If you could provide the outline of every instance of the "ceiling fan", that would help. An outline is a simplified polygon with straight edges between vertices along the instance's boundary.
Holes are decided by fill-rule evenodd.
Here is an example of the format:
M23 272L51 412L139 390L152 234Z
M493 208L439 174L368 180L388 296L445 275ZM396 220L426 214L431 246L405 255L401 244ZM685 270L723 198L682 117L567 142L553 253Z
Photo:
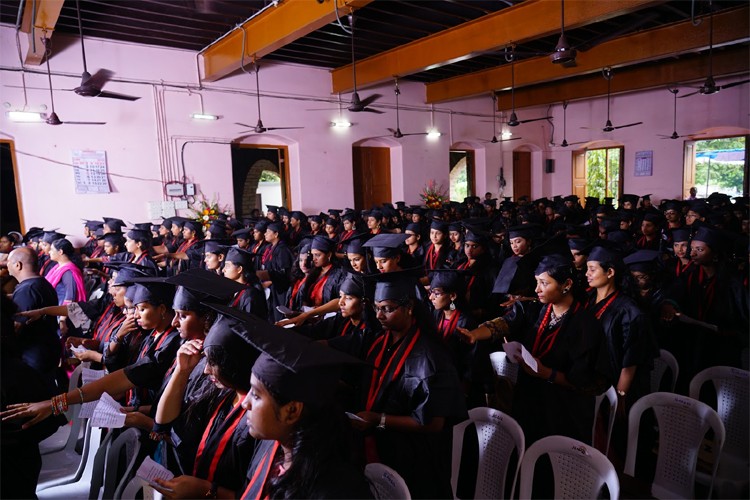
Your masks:
M514 47L511 47L510 53L506 55L506 59L511 65L511 113L507 125L513 127L526 123L543 120L549 120L552 118L548 116L523 120L519 120L515 112L515 104L514 93L515 89L514 68L515 58ZM494 111L493 116L494 118Z
M387 130L392 133L389 135L398 139L407 136L423 135L427 135L427 132L415 133L402 133L400 129L399 110L399 100L400 90L398 84L398 78L395 81L395 87L394 91L396 99L396 129L388 128ZM384 137L390 137L388 136L381 136Z
M297 129L301 129L305 127L265 127L262 122L261 115L260 90L259 89L259 67L258 63L254 61L256 86L256 91L258 114L258 120L255 126L250 125L238 122L235 122L235 124L251 129L254 133L261 134L272 130Z
M722 85L717 85L713 77L713 57L713 11L709 9L709 52L708 56L709 70L708 76L701 87L697 87L697 90L688 94L678 97L681 98L685 98L696 94L709 95L717 93L721 90L741 85L750 82L750 79L743 80Z
M640 27L653 21L658 17L657 13L653 12L640 16L637 20L632 23L624 25L617 29L598 36L574 46L570 44L565 34L564 12L565 12L564 6L565 0L561 0L561 33L554 51L548 56L553 64L560 64L565 67L575 67L577 53L587 51L600 44L626 34L634 31Z
M481 142L494 144L496 143L507 142L515 140L520 140L522 137L503 139L498 139L496 135L496 107L497 97L494 92L491 94L492 106L492 113L493 121L492 119L493 127L493 135L491 140L487 141L482 140Z
M567 131L567 121L566 112L568 105L568 101L563 101L562 105L563 107L563 139L559 146L564 148L573 145L583 144L588 141L583 141L568 143L566 139ZM553 142L549 143L553 146L558 146Z
M669 92L674 95L674 103L673 126L673 133L670 135L656 134L662 139L676 139L685 137L689 137L701 135L705 135L705 133L684 135L678 135L676 131L677 111L677 94L679 93L679 89L675 88L668 88Z
M78 125L105 125L107 122L95 122L73 121L62 122L55 111L50 65L49 61L51 54L51 39L44 37L43 41L45 48L45 57L48 77L51 107L51 113L46 117L45 122L50 125L75 124Z
M613 76L611 68L607 67L602 70L603 77L607 80L607 120L604 127L601 131L607 132L611 132L618 129L630 127L638 125L643 124L643 122L636 122L623 125L614 126L611 121L610 116L611 94L611 80ZM583 129L587 129L591 130L591 127L580 127Z
M81 46L83 66L84 70L81 76L81 84L77 87L72 89L77 95L85 97L100 97L131 101L139 100L140 97L101 90L102 88L111 78L114 74L111 70L99 69L93 76L88 72L87 67L81 18L79 0L76 0L76 9Z
M353 92L351 102L347 109L351 112L368 112L382 114L383 111L368 107L383 95L379 94L373 94L363 99L360 98L357 90L356 67L355 47L354 18L353 11L348 16L351 32L352 72L353 70Z

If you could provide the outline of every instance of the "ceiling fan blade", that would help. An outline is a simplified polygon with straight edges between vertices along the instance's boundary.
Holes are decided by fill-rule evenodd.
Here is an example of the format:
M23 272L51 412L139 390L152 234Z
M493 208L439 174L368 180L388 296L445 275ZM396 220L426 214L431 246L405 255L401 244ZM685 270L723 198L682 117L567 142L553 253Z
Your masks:
M140 99L140 96L134 96L106 91L102 91L97 97L109 98L130 101L135 101Z
M749 81L750 83L750 78L749 80L745 80L736 82L729 83L729 84L722 85L718 88L722 89L725 89L730 88L748 83Z
M368 106L383 96L380 94L372 94L372 95L360 100L360 104L364 107Z
M636 122L628 124L624 125L612 127L615 129L618 129L630 127L638 125L643 124L643 122Z
M363 112L367 112L379 114L383 114L385 112L377 109L368 107L361 110Z
M694 92L693 92L680 96L676 97L679 99L680 99L692 96L700 93L700 91L698 90Z
M424 135L428 135L428 133L427 132L423 132L421 133L403 133L400 135L405 136L411 136Z
M104 125L108 122L97 122L77 121L63 121L62 124L84 125Z
M321 111L325 110L326 111L335 110L339 110L339 108L307 108L306 111Z
M254 129L255 127L255 125L250 125L238 122L235 122L235 125L237 125L248 128L249 129Z
M397 130L392 128L387 128L388 131L392 134L396 134L397 132Z
M584 144L590 141L578 141L576 142L570 142L569 141L568 146Z
M266 127L264 128L266 131L273 130L281 130L298 129L302 129L305 127Z
M90 76L86 81L82 83L81 87L91 87L100 88L104 86L115 74L111 70L103 69L99 69L97 72Z
M552 119L552 117L548 116L543 117L536 118L530 119L520 120L517 122L521 124L526 123L538 121Z

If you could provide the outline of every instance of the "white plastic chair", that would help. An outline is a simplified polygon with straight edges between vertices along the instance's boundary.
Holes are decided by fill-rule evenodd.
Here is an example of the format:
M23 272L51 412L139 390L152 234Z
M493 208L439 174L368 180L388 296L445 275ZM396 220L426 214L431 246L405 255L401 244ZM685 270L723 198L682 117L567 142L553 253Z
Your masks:
M77 452L76 449L81 431L84 433L83 440L83 450L87 449L88 434L86 429L88 419L83 419L76 417L72 422L69 436L65 446L62 450L42 456L42 464L37 489L55 486L74 482L78 480L82 471L81 466L85 458L82 454ZM80 412L80 405L75 405L78 409Z
M141 446L141 431L134 428L128 428L117 437L113 442L108 453L104 478L104 483L102 495L103 499L114 498L119 498L127 484L135 473L139 453ZM120 472L122 462L121 457L124 452L125 465L124 470Z
M672 377L669 392L674 393L677 379L679 374L679 368L677 360L670 352L660 348L660 353L659 357L654 359L654 367L650 374L650 388L652 393L659 392L663 378L666 374L666 370L670 369Z
M378 463L367 464L364 473L370 484L371 490L376 499L397 499L410 500L411 496L408 488L402 477L395 471L386 465Z
M724 425L716 412L706 404L691 398L664 392L658 392L644 396L635 403L629 413L628 443L624 473L634 477L640 422L643 412L648 409L653 409L656 417L659 433L659 444L655 475L651 488L651 494L657 498L693 498L697 459L700 448L708 430L712 429L714 433L714 461L708 495L710 497L725 437Z
M618 500L620 488L618 477L613 465L600 451L577 440L564 436L549 436L539 440L527 449L521 464L519 488L519 498L522 500L531 498L535 466L539 457L544 454L548 454L551 462L554 479L554 499L598 499L602 488L606 483L611 500Z
M726 437L720 464L714 480L718 498L739 498L746 489L749 482L750 472L750 439L748 425L750 418L750 372L731 367L718 366L708 368L695 375L690 384L690 397L698 399L703 385L710 380L715 388L717 399L717 412L725 427ZM698 472L696 478L699 483L708 484L709 476Z
M512 484L509 498L513 498L518 472L525 448L525 439L522 429L514 419L498 410L490 408L479 407L469 411L469 419L454 426L453 433L453 449L451 483L454 498L458 498L457 493L457 487L463 449L463 441L466 428L474 423L479 444L479 455L477 463L476 480L474 498L505 498L506 484L508 477L509 463L513 449L517 450L518 461L512 475Z
M507 359L507 354L503 351L496 351L498 352L493 352L489 355L492 366L496 374L499 376L507 379L514 385L516 384L519 370L519 365L511 362Z
M138 491L142 489L151 488L146 481L137 476L134 477L127 483L122 492L122 494L119 498L122 500L135 500L137 495ZM144 490L143 499L147 498Z
M80 439L81 423L78 419L78 415L80 412L81 405L70 405L69 410L65 414L69 422L67 425L60 427L56 433L39 443L40 455L46 455L63 451L63 450L74 451L78 440ZM73 388L78 386L81 376L83 365L79 364L70 375L69 387Z
M75 480L64 484L39 484L36 491L37 495L40 499L59 499L88 498L91 482L94 471L96 452L102 443L102 429L87 424L86 431L86 435L82 457L77 471Z
M605 398L609 401L609 418L607 426L605 449L601 450L605 456L608 454L611 438L612 431L616 415L616 412L618 403L616 390L612 385L608 390L595 398L595 408L594 421L592 429L592 443L594 443L594 439L601 406Z

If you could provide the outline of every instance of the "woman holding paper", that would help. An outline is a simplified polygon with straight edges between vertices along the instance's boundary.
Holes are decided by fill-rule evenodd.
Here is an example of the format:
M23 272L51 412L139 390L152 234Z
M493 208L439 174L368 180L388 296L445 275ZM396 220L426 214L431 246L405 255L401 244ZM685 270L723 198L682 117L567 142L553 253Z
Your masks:
M521 316L514 321L498 318L484 323L472 331L460 330L470 341L503 339L508 336L520 338L521 342L505 343L508 356L522 367L514 393L512 415L524 429L527 446L548 435L564 435L591 444L594 410L594 396L604 391L609 383L598 370L603 350L601 329L593 317L572 294L573 272L570 255L553 254L543 258L535 270L537 296L543 306L535 323L531 324Z

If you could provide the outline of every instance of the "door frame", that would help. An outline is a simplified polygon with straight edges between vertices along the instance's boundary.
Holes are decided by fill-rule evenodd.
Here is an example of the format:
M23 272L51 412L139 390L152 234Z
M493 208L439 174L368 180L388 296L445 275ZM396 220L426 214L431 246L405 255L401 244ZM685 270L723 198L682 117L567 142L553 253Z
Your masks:
M22 208L22 201L21 186L19 178L18 165L14 141L7 139L0 139L0 144L9 144L10 154L12 165L15 189L16 193L16 202L20 228L19 229L22 234L26 233L24 214Z
M236 145L241 148L254 149L274 149L279 151L279 171L281 180L282 202L283 206L291 210L292 206L291 183L289 165L289 147L285 145L263 144L246 144L240 143Z

